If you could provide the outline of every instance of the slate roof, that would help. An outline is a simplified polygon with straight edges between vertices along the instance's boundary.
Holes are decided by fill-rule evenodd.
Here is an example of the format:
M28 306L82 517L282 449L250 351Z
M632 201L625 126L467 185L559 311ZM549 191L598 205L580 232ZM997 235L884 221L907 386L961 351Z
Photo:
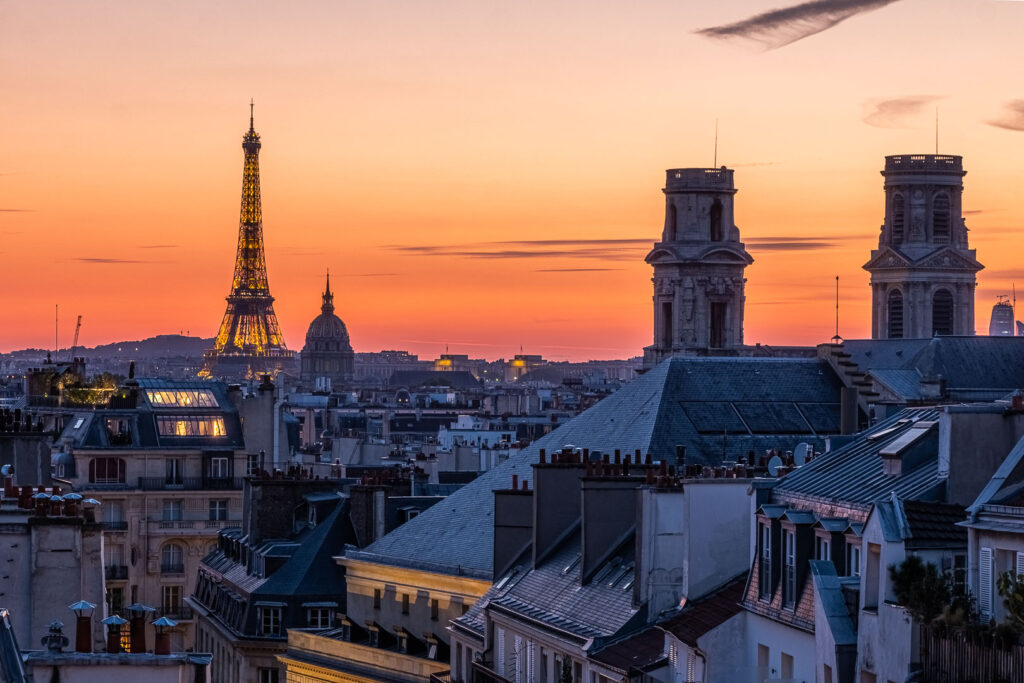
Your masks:
M877 502L872 514L879 516L880 525L886 540L892 542L903 542L908 549L938 549L967 547L967 529L957 525L966 519L966 510L960 505L931 501L901 500L892 495L889 500Z
M857 645L857 632L852 620L842 589L842 584L838 576L834 565L831 561L811 560L809 564L814 586L830 632L836 645Z
M288 560L254 591L253 599L262 595L275 595L296 597L327 594L344 595L344 571L333 559L346 539L355 539L349 516L349 502L346 498L319 524L304 538Z
M179 381L148 379L139 379L138 384L138 398L135 408L100 408L94 411L78 412L65 423L60 439L69 439L76 449L101 449L176 448L218 450L237 450L245 447L238 411L227 393L227 385L218 381ZM158 434L157 415L164 417L222 417L226 434L218 437L208 436L178 437ZM155 389L171 390L180 389L200 389L212 392L217 403L216 407L153 406L146 397L146 391ZM107 431L107 418L127 419L130 424L130 443L111 443Z
M866 510L876 500L887 498L893 491L901 499L935 500L941 498L943 479L939 477L937 443L933 453L915 467L903 470L899 476L885 475L880 451L898 439L919 421L937 421L940 411L936 409L907 408L859 435L844 446L820 456L789 474L773 489L773 501L806 498L843 503Z
M537 567L528 571L503 594L489 600L489 609L509 612L562 632L566 632L583 639L613 636L639 611L632 603L633 563L634 549L632 538L587 584L581 584L580 535L579 531L564 542L554 554Z
M667 659L664 652L664 632L656 627L651 627L643 630L627 638L606 646L595 653L590 653L588 658L624 673L647 671L658 666Z
M696 600L688 602L679 614L660 624L661 628L669 632L681 641L693 647L697 647L697 639L724 623L742 610L741 603L748 574L744 573L736 577L716 590L707 594Z
M862 371L868 372L893 391L908 400L920 399L920 379L928 377L942 377L945 381L950 400L996 400L1024 385L1024 337L954 336L937 336L929 339L845 340L842 347Z
M356 559L491 579L493 553L493 490L510 488L513 473L522 481L532 481L532 468L542 447L553 453L568 444L593 450L651 453L655 460L674 461L676 444L687 445L686 461L719 463L724 455L732 460L753 450L759 454L770 448L791 449L799 442L821 443L814 433L838 433L840 382L826 361L811 359L744 358L676 358L668 359L470 483L441 502L364 549L346 548L346 556ZM772 431L723 434L716 421L719 415L739 415ZM778 433L771 416L803 417L801 433Z

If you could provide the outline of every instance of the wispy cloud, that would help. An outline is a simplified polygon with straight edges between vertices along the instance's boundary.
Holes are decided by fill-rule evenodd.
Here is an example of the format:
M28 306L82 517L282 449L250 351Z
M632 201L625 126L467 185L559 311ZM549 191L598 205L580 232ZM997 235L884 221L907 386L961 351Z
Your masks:
M565 258L621 260L635 259L655 242L654 238L615 238L611 239L558 239L484 242L461 245L383 245L388 250L427 256L450 256L481 259L522 259Z
M99 257L82 257L74 259L74 260L81 263L98 264L134 264L153 263L153 261L126 259Z
M8 208L0 208L0 212L11 213L16 213L31 212L35 210L30 209Z
M810 0L793 6L770 10L737 22L697 30L697 34L716 39L747 39L761 44L767 49L776 49L826 30L856 15L884 7L899 0Z
M331 277L349 278L372 277L389 277L402 275L400 274L402 273L386 272L380 273L348 273L333 275Z
M622 271L622 268L554 268L552 269L537 269L532 272L547 273L565 273L588 272L603 272Z
M999 118L988 121L988 125L1008 130L1017 131L1024 131L1024 100L1014 100L1005 104L1003 113Z
M941 96L931 95L912 95L894 98L869 100L864 104L867 112L863 120L868 125L880 128L910 128L913 119L923 112L926 106L941 99Z
M869 235L826 235L825 238L801 236L772 236L747 238L743 241L754 251L806 251L819 250L837 247L843 242L870 239Z

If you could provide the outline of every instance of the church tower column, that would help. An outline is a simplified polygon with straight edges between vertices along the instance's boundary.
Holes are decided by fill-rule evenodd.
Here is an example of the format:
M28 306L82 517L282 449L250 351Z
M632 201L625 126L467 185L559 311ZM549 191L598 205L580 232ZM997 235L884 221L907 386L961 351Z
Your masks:
M727 353L743 344L743 320L745 301L745 267L754 261L745 249L734 221L734 196L733 170L724 167L671 169L666 172L666 216L662 236L645 259L654 268L654 343L645 349L645 367L650 367L675 354Z
M969 248L966 229L962 215L963 170L962 157L952 155L920 154L886 156L884 169L885 219L880 231L878 245L864 267L870 273L873 292L872 336L875 340L891 338L890 331L901 326L893 323L893 315L902 316L902 338L928 338L936 334L974 335L973 315L976 275L984 266L977 261L975 250ZM902 293L902 309L893 305L889 292L898 288Z

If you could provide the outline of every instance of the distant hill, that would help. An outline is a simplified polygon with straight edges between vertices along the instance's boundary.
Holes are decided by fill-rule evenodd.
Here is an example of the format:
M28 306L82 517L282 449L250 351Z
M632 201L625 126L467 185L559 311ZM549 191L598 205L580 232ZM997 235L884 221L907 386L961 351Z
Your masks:
M90 348L86 347L76 350L76 356L84 356L88 358L116 358L120 357L136 359L151 358L163 358L179 356L198 357L213 346L214 339L170 334L156 336L142 340L116 342ZM47 350L35 349L18 350L8 354L15 357L27 355L44 357ZM69 354L69 349L65 348L57 352L56 358L66 358Z

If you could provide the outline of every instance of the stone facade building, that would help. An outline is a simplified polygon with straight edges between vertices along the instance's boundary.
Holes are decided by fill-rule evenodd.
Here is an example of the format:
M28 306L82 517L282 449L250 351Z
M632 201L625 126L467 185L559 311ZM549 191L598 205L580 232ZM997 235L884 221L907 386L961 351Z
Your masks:
M871 273L872 301L872 335L873 339L928 338L937 335L973 335L976 275L983 267L976 259L976 251L969 248L967 227L962 216L963 166L961 156L925 154L887 156L883 172L886 201L885 216L877 248L864 268Z
M354 354L345 324L334 312L333 295L331 291L328 274L322 303L321 314L312 321L308 329L304 348L301 353L301 381L306 385L320 389L329 390L331 384L339 384L354 377Z
M673 169L667 170L665 224L662 237L645 259L654 267L654 343L645 349L644 365L649 368L667 357L679 353L696 354L736 348L743 344L743 322L745 295L744 269L754 261L745 249L734 221L734 194L733 170L724 167Z

